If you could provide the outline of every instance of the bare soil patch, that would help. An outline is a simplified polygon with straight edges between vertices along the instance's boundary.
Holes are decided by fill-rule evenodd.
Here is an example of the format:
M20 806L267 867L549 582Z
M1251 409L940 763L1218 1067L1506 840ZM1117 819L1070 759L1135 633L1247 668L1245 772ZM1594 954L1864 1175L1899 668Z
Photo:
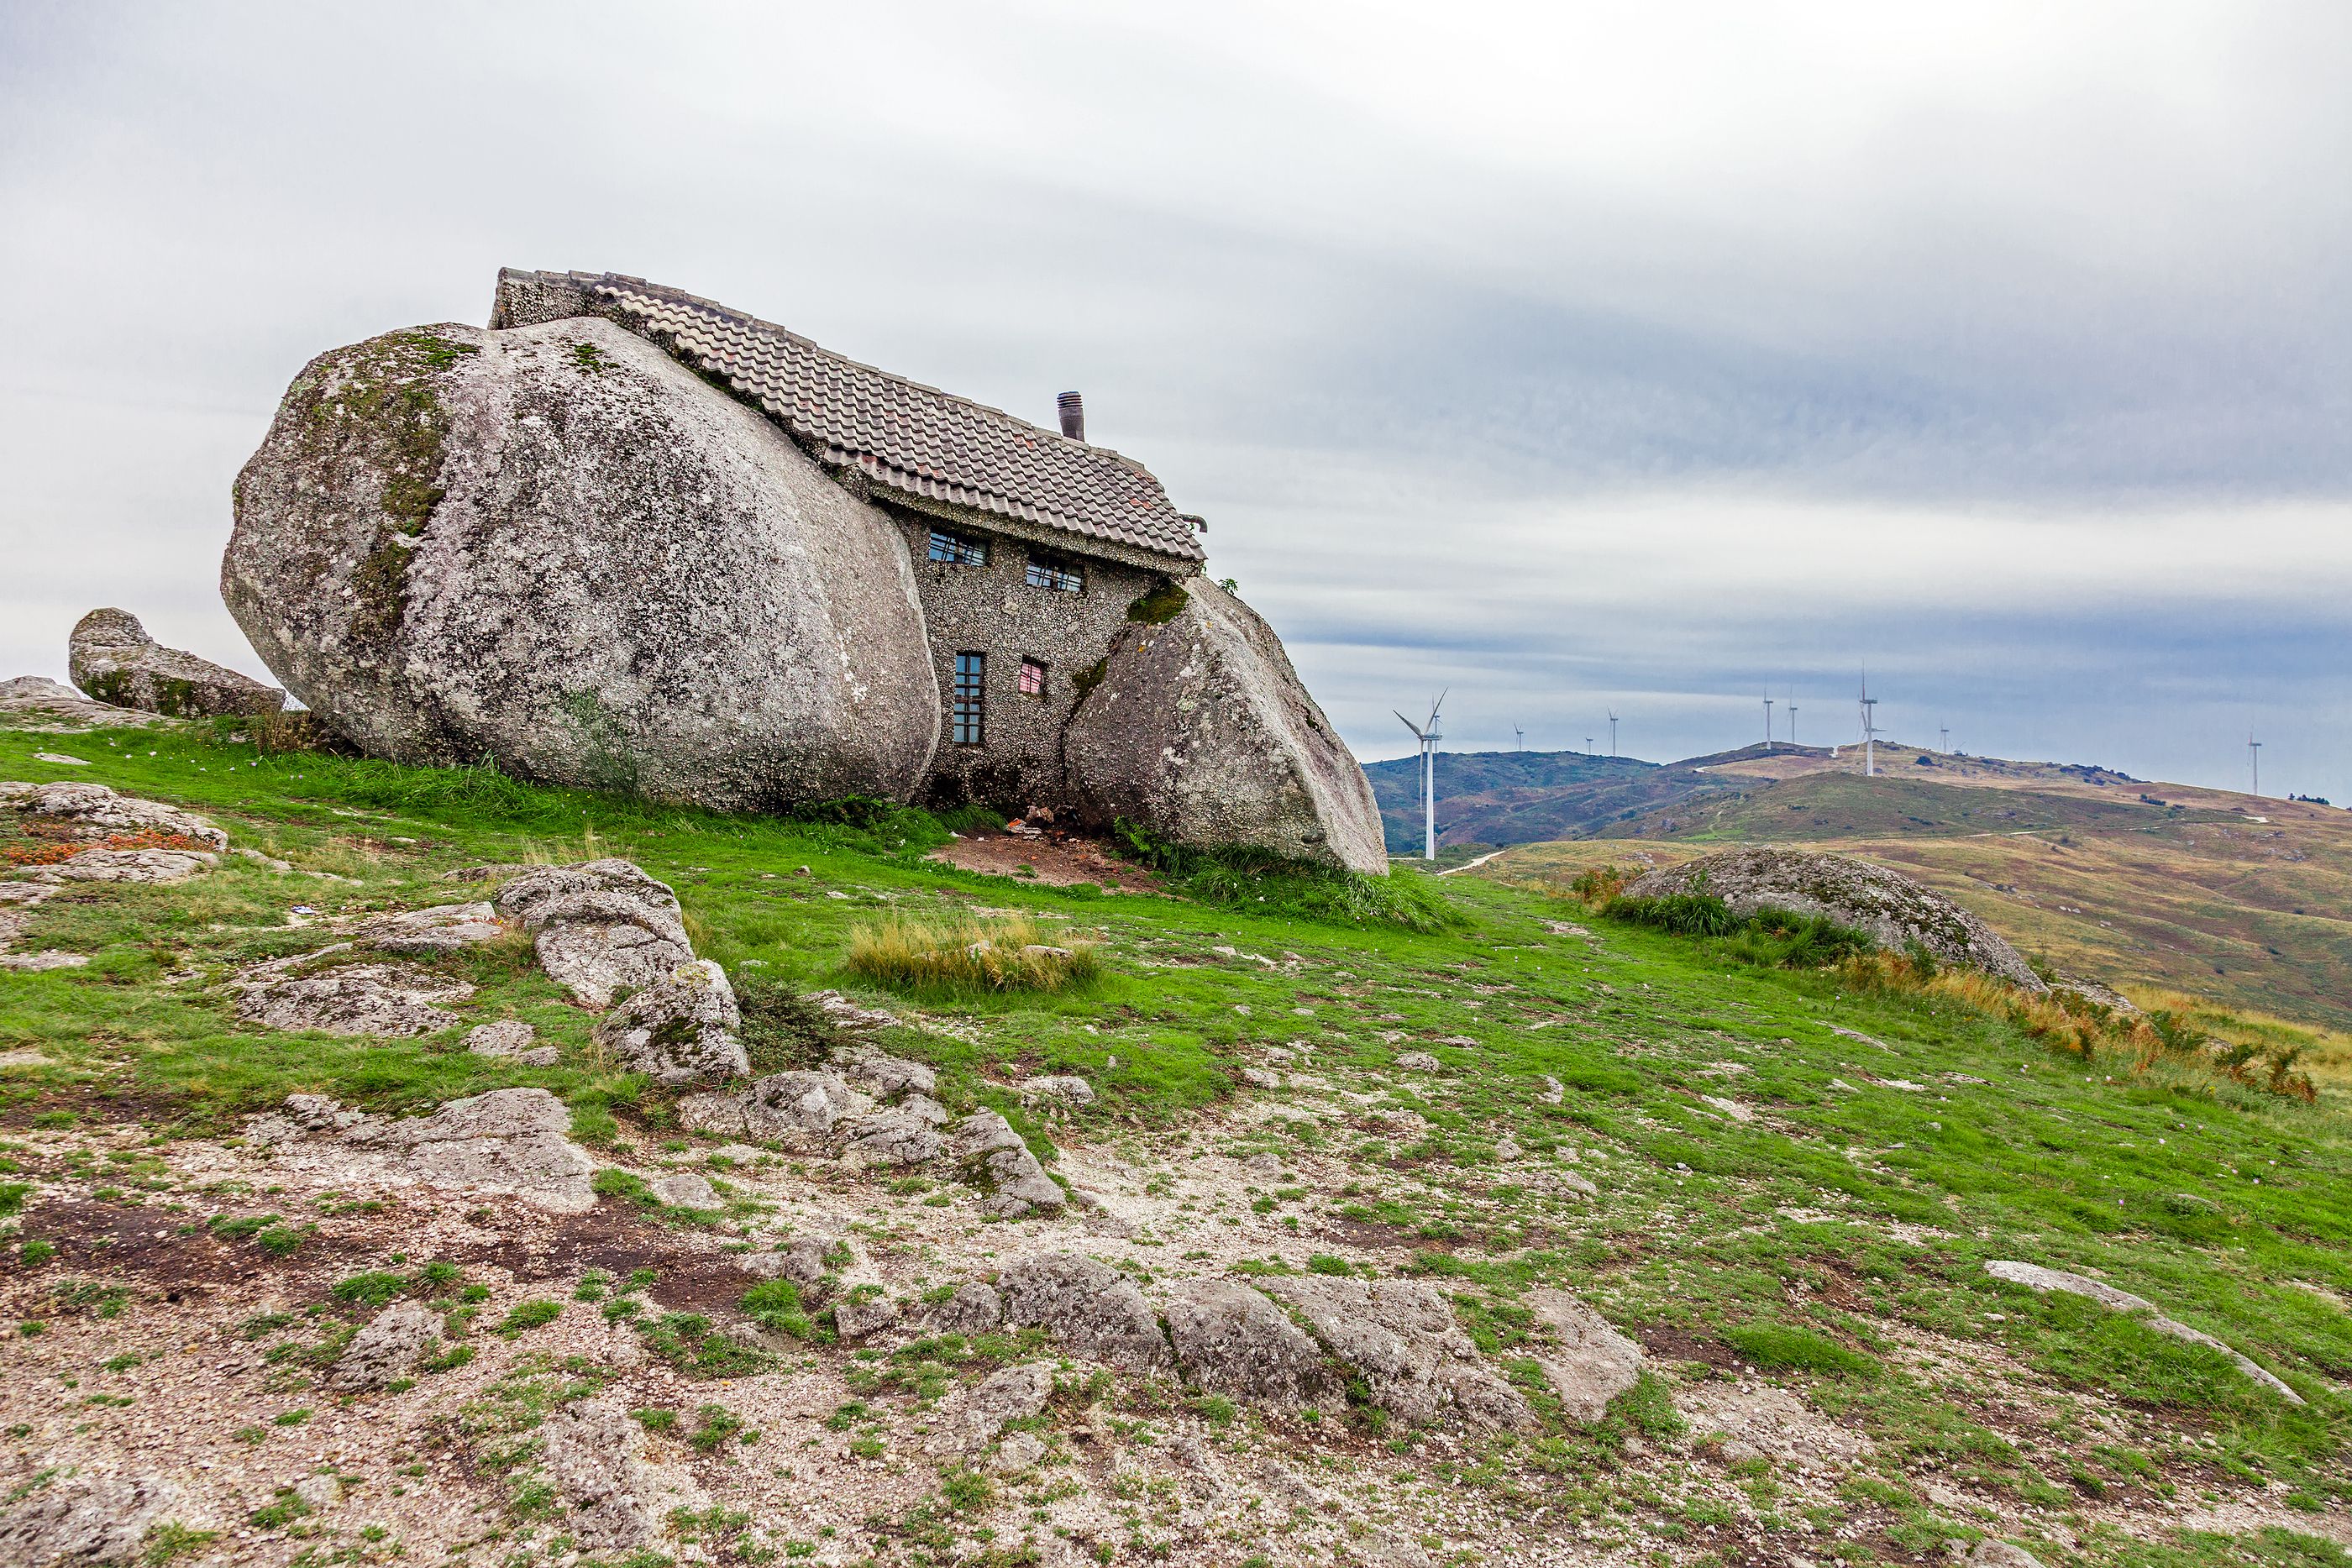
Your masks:
M1010 833L963 835L931 853L932 860L976 873L1018 877L1049 886L1095 884L1110 893L1160 893L1163 887L1149 871L1114 855L1101 841L1074 835L1052 832L1035 838Z

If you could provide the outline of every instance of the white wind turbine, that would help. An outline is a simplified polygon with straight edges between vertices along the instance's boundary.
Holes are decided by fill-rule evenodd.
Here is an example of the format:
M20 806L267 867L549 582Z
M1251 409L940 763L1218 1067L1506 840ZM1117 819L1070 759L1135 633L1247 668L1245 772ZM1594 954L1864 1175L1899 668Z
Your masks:
M1860 701L1865 764L1864 772L1866 777L1874 776L1874 707L1878 700L1867 695L1866 669L1863 674Z
M1617 727L1619 721L1619 716L1615 715L1612 708L1606 709L1611 749L1609 755L1613 759L1617 755Z
M1433 862L1435 857L1434 798L1433 765L1435 744L1442 737L1439 729L1440 709L1447 688L1433 704L1425 724L1418 726L1395 710L1396 716L1416 737L1420 744L1423 790L1425 826L1424 859Z

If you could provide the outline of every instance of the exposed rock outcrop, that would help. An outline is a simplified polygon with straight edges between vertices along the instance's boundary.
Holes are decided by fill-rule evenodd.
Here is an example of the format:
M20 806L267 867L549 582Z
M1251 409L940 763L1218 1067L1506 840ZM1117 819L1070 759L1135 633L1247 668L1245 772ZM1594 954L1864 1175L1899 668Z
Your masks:
M89 612L75 626L69 638L69 672L75 685L100 703L177 717L278 713L284 706L286 693L194 655L157 644L134 615L120 609L107 608Z
M1372 874L1386 874L1387 861L1378 809L1362 769L1297 678L1275 632L1247 605L1222 589L1195 577L1178 586L1184 602L1160 624L1138 621L1122 632L1065 733L1064 748L1072 781L1087 813L1102 820L1128 819L1197 846L1250 848Z
M575 1402L545 1423L540 1459L563 1503L565 1530L582 1548L597 1552L622 1551L643 1545L659 1534L658 1515L651 1501L652 1479L642 1460L645 1436L617 1396L601 1395Z
M25 676L0 681L0 720L11 727L63 732L77 731L95 727L121 727L157 724L160 716L89 700L73 687L47 677Z
M990 1206L994 1212L1013 1216L1057 1211L1067 1202L1063 1189L1046 1173L1022 1138L998 1113L982 1110L950 1125L946 1134L947 1150L961 1163L964 1179L992 1194Z
M1916 942L1942 964L1981 969L2038 994L2048 988L2009 942L1958 904L1893 870L1848 856L1756 845L1726 851L1645 874L1624 889L1628 897L1653 898L1702 892L1720 899L1736 913L1745 915L1767 908L1822 916L1865 932L1885 947L1899 950Z
M2042 1292L2054 1291L2084 1297L2110 1311L2141 1316L2147 1326L2157 1333L2211 1349L2228 1358L2242 1374L2296 1406L2306 1402L2280 1378L2220 1340L2160 1313L2151 1301L2081 1274L2016 1260L1989 1260L1985 1270L1995 1278Z
M130 1564L137 1560L142 1537L177 1494L170 1483L156 1477L71 1476L34 1489L27 1500L0 1519L0 1563L42 1568Z
M903 536L880 510L834 482L771 421L707 384L655 345L604 319L573 319L494 331L448 324L391 333L316 357L289 388L268 438L239 476L221 592L255 648L305 704L368 754L418 763L495 762L522 777L740 810L859 793L907 799L923 778L938 737L941 706Z
M1374 1399L1403 1420L1453 1423L1477 1428L1524 1428L1536 1420L1523 1397L1486 1365L1441 1293L1424 1281L1403 1280L1366 1281L1312 1276L1268 1280L1266 1291L1300 1312L1325 1346L1360 1373Z
M628 1070L646 1072L668 1086L722 1081L749 1073L749 1061L739 1034L743 1023L734 994L722 967L710 960L690 960L676 967L667 977L631 995L596 1027L595 1037Z
M350 1179L422 1182L434 1186L472 1193L511 1195L536 1207L560 1213L583 1213L595 1204L593 1161L569 1139L570 1113L547 1090L518 1087L448 1102L428 1116L391 1119L349 1110L324 1095L295 1094L279 1112L247 1120L247 1137L293 1165L332 1170Z
M508 1019L486 1023L470 1030L465 1039L466 1048L474 1054L511 1059L528 1065L541 1066L552 1065L560 1060L560 1050L555 1046L536 1044L536 1029L525 1020Z
M45 784L0 781L0 802L29 814L70 822L82 837L100 840L110 836L148 833L181 837L201 842L215 852L227 849L227 834L206 818L163 803L121 794L102 784L72 781Z
M1033 1418L1041 1413L1053 1390L1053 1368L1048 1363L1035 1362L1006 1366L977 1384L966 1387L951 1398L944 1413L948 1434L943 1448L966 1452L976 1450L994 1439L1009 1421Z
M692 1130L766 1141L778 1141L811 1145L827 1139L844 1120L865 1114L874 1107L871 1098L850 1087L837 1073L794 1069L761 1078L743 1091L712 1091L683 1097L677 1106L681 1124Z
M1609 1324L1597 1312L1573 1295L1553 1291L1531 1291L1527 1302L1537 1322L1551 1333L1553 1343L1537 1352L1537 1360L1569 1420L1591 1426L1602 1418L1611 1401L1637 1385L1646 1360L1641 1346Z
M1135 1371L1164 1370L1172 1364L1171 1354L1154 1312L1134 1282L1106 1265L1074 1254L1055 1253L1021 1259L1003 1270L997 1282L1008 1324L1042 1328L1097 1360Z
M412 1372L442 1333L442 1319L419 1301L399 1301L383 1311L354 1335L334 1364L327 1382L333 1387L347 1393L380 1388Z
M1206 1279L1182 1281L1171 1290L1166 1309L1167 1330L1176 1361L1186 1380L1205 1389L1244 1396L1280 1407L1295 1408L1330 1396L1337 1384L1318 1343L1263 1293L1236 1281Z
M309 973L283 960L248 967L234 983L238 990L237 1017L246 1023L281 1032L316 1031L346 1036L414 1037L457 1026L463 1019L440 1004L462 1001L475 994L469 983L407 964L343 963Z
M498 891L496 911L531 935L544 972L591 1007L609 1007L616 992L656 985L695 956L674 891L625 860L605 859L574 865L535 868L513 878Z

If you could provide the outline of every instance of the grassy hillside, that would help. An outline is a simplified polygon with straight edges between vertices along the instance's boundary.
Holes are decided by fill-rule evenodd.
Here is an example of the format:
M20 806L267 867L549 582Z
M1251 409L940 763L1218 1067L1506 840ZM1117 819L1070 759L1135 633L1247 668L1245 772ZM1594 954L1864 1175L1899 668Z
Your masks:
M405 1541L414 1562L450 1550L430 1493L455 1496L478 1562L564 1552L535 1501L476 1457L408 1492L398 1478L509 1409L612 1383L634 1405L694 1407L727 1451L671 1443L710 1508L635 1563L667 1563L698 1531L819 1561L1545 1561L1929 1563L1988 1532L2025 1542L2053 1568L2331 1563L2352 1527L2352 1124L2333 1079L2313 1104L2255 1091L2168 1057L2053 1050L1997 1009L1846 971L1754 968L1717 946L1612 925L1536 887L1465 875L1411 884L1449 915L1431 930L1315 918L1281 878L1226 887L1223 903L1052 889L926 862L944 830L919 812L827 823L720 817L459 773L278 755L174 731L126 737L0 734L0 779L88 779L204 810L292 873L240 859L178 887L79 887L40 908L22 946L89 954L88 967L0 976L0 1130L19 1227L0 1263L0 1300L49 1329L0 1335L10 1459L19 1473L133 1462L142 1357L237 1355L240 1313L333 1312L336 1272L412 1270L488 1219L375 1222L329 1194L288 1251L187 1305L141 1269L153 1212L275 1205L220 1135L295 1090L388 1112L509 1084L551 1088L602 1162L656 1175L718 1147L677 1132L674 1093L613 1068L573 1007L510 941L437 961L479 987L465 1016L528 1018L562 1055L546 1069L465 1053L459 1033L384 1041L260 1032L236 1025L221 982L236 964L314 947L337 918L475 895L482 863L624 854L676 886L699 949L748 985L842 988L908 1020L887 1044L938 1066L950 1107L1000 1106L1044 1157L1110 1196L1105 1219L993 1221L952 1192L780 1158L713 1162L737 1193L712 1228L676 1232L616 1196L539 1252L479 1241L480 1359L358 1407L317 1392L291 1351L256 1410L301 1406L180 1472L219 1531L334 1451L358 1498L287 1534L288 1509L185 1561L376 1560ZM1529 1291L1574 1290L1648 1349L1650 1373L1601 1426L1463 1437L1390 1421L1363 1389L1312 1419L1101 1376L1037 1418L1049 1455L1031 1479L960 1469L926 1448L940 1398L994 1364L809 1342L772 1374L695 1385L657 1361L618 1359L593 1301L656 1244L674 1278L784 1233L836 1212L907 1291L1034 1247L1076 1247L1154 1286L1197 1271L1365 1273L1436 1281L1486 1359L1531 1388ZM846 962L859 928L1009 910L1098 954L1104 975L1077 990L919 1000L865 986ZM1996 1258L2092 1271L2255 1358L2308 1402L2290 1406L2209 1349L1985 1274ZM1777 1398L1803 1420L1805 1458L1728 1437L1723 1423ZM2242 825L2168 821L2149 853L2250 854ZM1014 1088L1036 1073L1084 1074L1100 1099L1051 1121ZM1973 841L2072 865L2083 849L2004 838ZM1564 862L1526 850L1506 858L1532 884Z
M1644 855L1676 858L1729 841L1798 841L1900 866L1976 911L2026 949L2065 969L2112 982L2176 988L2340 1030L2352 1024L2352 814L2328 808L2157 786L2089 787L2061 794L2046 788L1930 784L1913 779L1815 772L1777 781L1763 779L1671 819L1657 814L1614 828L1598 843L1522 846L1481 869L1485 874L1545 883L1592 864Z

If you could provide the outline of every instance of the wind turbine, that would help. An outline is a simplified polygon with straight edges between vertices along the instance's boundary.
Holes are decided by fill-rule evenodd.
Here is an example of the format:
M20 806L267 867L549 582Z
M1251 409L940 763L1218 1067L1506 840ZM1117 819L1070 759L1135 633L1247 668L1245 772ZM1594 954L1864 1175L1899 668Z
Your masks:
M1874 777L1874 707L1878 700L1868 696L1865 668L1864 673L1859 701L1861 711L1865 765L1864 771L1865 777Z
M1585 743L1588 756L1594 756L1594 737L1586 737Z
M1524 751L1524 729L1515 724L1514 728L1517 742L1515 749L1520 752Z
M1617 756L1617 727L1620 717L1614 714L1613 708L1609 708L1607 713L1610 734L1611 750L1609 754L1612 759Z
M1451 688L1446 688L1433 704L1424 725L1416 726L1400 712L1392 711L1418 738L1422 757L1425 822L1425 859L1433 862L1435 857L1434 798L1433 759L1435 744L1442 737L1439 731L1440 711L1444 695Z
M1791 690L1791 695L1787 704L1788 713L1790 722L1790 743L1793 748L1799 746L1797 731L1797 716L1799 709Z
M1762 699L1766 717L1765 742L1768 752L1773 748L1775 743L1772 718L1772 710L1775 701L1766 695Z
M1948 726L1939 726L1939 732L1941 742L1941 750L1946 755L1950 755L1950 749L1948 737L1950 733Z
M2248 744L2252 774L2252 793L2259 798L2261 792L2259 786L2259 750L2262 743L2254 738L2253 734L2250 730Z

